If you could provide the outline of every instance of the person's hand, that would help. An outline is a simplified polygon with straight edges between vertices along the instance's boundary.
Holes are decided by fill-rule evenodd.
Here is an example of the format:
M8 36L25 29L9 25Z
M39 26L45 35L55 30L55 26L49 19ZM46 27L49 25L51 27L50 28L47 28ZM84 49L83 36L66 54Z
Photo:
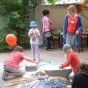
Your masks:
M39 62L39 61L35 61L35 62L38 66Z
M66 39L66 36L63 36L63 39Z
M38 67L39 69L39 61L35 61L37 69Z
M76 34L79 34L79 31L76 31Z
M38 32L36 31L35 30L35 35L38 36Z
M51 20L49 21L50 25L52 25L52 21Z
M34 41L36 37L33 35L32 36L32 41Z
M62 65L60 65L59 68L62 69L63 69Z
M33 32L31 30L30 35L33 35Z

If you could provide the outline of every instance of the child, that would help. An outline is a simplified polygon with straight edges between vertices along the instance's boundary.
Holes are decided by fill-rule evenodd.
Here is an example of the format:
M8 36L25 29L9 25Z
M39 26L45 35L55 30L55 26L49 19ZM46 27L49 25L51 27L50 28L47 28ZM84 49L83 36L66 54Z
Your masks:
M78 66L77 73L74 77L73 81L72 82L72 88L88 88L88 64L84 63L82 63Z
M69 44L65 44L63 47L63 50L66 55L66 60L62 65L61 63L60 68L65 68L63 67L71 66L72 70L72 71L69 76L69 77L73 79L75 74L77 73L77 68L80 63L80 60L76 52L72 50L71 46Z
M42 22L42 27L43 27L42 31L44 35L44 39L46 39L45 43L46 41L46 50L51 50L51 46L50 39L51 36L46 38L45 33L50 32L51 34L51 28L52 22L49 18L49 14L50 14L49 10L43 10L43 12L42 12L44 16L43 15Z
M24 60L24 59L30 62L38 64L38 62L36 61L34 61L28 57L24 55L23 50L24 49L20 46L15 46L9 57L4 61L4 67L3 65L4 69L2 77L2 79L6 81L8 76L23 76L25 73L25 71L21 69L20 65L19 67L20 62Z
M46 47L46 39L43 32L42 32L43 42L43 47L47 48ZM40 20L41 26L42 31L43 31L43 21L42 23L43 18L43 16Z
M33 59L36 60L40 61L40 55L38 43L38 38L40 35L40 33L38 29L37 30L37 25L35 21L31 21L30 24L31 29L29 30L28 35L30 39L31 51L32 51Z

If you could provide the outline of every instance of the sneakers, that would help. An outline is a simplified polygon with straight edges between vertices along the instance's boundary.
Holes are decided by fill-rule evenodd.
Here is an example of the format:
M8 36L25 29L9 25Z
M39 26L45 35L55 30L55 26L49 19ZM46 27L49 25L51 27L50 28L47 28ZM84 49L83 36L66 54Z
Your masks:
M46 49L47 51L51 51L53 49Z
M6 81L8 76L8 72L4 70L2 76L2 78L5 82Z

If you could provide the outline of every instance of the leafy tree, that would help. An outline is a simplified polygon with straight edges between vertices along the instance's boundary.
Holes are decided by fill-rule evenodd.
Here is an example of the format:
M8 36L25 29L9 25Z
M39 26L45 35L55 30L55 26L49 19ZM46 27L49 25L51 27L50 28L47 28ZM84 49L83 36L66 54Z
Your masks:
M2 40L2 42L0 42L1 43L3 44L1 45L5 44L4 45L3 47L2 45L0 48L0 50L3 49L7 48L5 46L7 46L5 42L5 40L4 42L6 34L10 33L15 33L16 37L17 35L18 41L17 43L23 46L24 47L30 46L29 45L29 39L26 33L27 33L27 30L29 21L30 9L35 8L35 6L41 2L41 0L0 0L0 14L4 19L5 26L3 30L0 30L1 31L0 33L2 36L0 38L1 40L3 35L4 40ZM10 32L12 31L16 31L14 32ZM8 45L7 49L9 47ZM10 29L11 31L9 31ZM7 32L8 30L8 33Z
M52 3L50 4L55 4L56 1L60 1L58 0L48 0L48 2Z
M5 49L7 49L9 46L8 47L5 41L5 38L8 33L13 33L17 36L18 40L17 43L24 47L28 47L29 45L29 39L27 35L27 30L28 32L27 27L28 29L29 20L32 18L29 18L31 14L30 13L31 10L34 10L35 6L36 6L40 3L41 3L42 0L0 0L0 14L4 19L5 26L2 31L1 29L0 32L0 36L1 34L0 39L3 41L0 41L1 44L2 42L2 47L1 45L0 50ZM53 4L53 2L54 4L56 0L48 0L49 2ZM3 35L4 41L2 38Z
M85 1L83 2L87 4L88 2L88 0L83 0Z

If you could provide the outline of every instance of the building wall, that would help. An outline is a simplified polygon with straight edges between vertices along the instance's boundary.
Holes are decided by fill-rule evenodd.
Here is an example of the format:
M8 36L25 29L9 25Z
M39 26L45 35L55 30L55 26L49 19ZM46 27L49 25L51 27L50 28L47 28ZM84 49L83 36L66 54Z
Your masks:
M46 5L46 6L41 6L41 5L38 6L35 8L35 19L38 25L38 28L41 30L40 18L42 18L43 17L42 12L44 9L46 9L50 11L50 18L52 21L53 22L52 29L54 29L55 31L61 31L63 26L63 22L64 22L64 17L67 12L67 7L68 7L68 5L52 6L52 5L51 6ZM87 18L88 18L88 8L83 8L83 11L80 14L82 16L83 29L84 29L88 27L88 19ZM42 44L42 33L41 33L41 37L40 37L40 44ZM85 15L85 16L82 15ZM86 16L86 17L85 17ZM86 17L87 17L87 18Z
M64 20L64 17L66 13L66 8L62 7L57 8L59 7L57 6L37 6L35 10L35 18L39 26L40 26L40 18L42 18L43 17L42 12L45 8L46 9L50 11L50 19L51 19L53 23L52 28L56 29L57 30L61 30L62 29L62 25Z

